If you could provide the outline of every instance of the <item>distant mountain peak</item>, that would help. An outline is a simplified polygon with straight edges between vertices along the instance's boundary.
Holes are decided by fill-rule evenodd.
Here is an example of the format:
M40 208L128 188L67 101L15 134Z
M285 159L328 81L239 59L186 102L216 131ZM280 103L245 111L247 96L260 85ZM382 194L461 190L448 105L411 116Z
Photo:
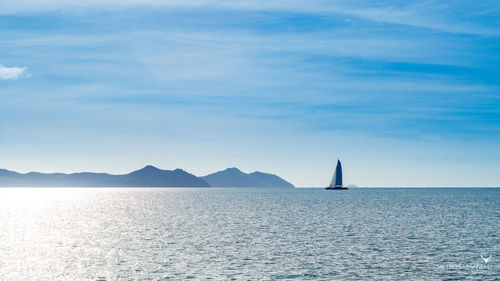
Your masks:
M235 167L232 167L203 177L211 186L216 187L290 187L294 187L292 184L273 174L262 173L258 171L250 173L245 173Z
M242 171L235 167L230 167L232 168L228 168L223 171L232 172L238 172L243 173Z
M139 170L160 170L160 169L152 165L148 165L143 168Z
M149 175L158 174L163 172L164 171L151 165L148 165L143 168L132 172L129 174L138 174Z

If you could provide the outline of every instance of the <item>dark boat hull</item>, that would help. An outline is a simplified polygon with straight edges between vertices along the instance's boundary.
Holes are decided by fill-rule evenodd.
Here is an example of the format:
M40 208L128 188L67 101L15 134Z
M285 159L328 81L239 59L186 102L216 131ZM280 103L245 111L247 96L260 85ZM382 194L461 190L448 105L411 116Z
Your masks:
M348 190L348 188L346 187L327 187L324 189L329 190Z

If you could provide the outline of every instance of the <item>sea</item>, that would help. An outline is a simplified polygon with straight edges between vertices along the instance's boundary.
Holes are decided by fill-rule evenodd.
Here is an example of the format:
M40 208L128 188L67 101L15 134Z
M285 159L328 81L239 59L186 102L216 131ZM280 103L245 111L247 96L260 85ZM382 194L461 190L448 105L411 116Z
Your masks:
M0 280L322 280L500 280L500 188L360 188L337 191L310 188L298 189L204 188L0 188Z

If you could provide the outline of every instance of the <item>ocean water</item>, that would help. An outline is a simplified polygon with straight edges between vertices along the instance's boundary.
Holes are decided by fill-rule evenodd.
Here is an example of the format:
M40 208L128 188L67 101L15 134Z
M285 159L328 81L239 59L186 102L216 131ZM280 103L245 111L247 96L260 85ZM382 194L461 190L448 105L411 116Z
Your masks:
M328 191L320 189L150 189L1 188L0 193L0 280L184 280L188 279L219 280L487 280L500 280L500 189L352 189L348 191ZM487 264L481 257L492 257Z

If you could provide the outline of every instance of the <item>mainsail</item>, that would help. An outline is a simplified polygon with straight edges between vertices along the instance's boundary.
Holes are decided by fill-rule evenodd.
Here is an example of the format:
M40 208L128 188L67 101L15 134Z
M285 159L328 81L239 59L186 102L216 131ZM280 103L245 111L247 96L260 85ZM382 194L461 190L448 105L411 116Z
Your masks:
M330 183L330 187L341 187L343 186L342 179L342 169L340 160L338 160L336 168L334 174Z

